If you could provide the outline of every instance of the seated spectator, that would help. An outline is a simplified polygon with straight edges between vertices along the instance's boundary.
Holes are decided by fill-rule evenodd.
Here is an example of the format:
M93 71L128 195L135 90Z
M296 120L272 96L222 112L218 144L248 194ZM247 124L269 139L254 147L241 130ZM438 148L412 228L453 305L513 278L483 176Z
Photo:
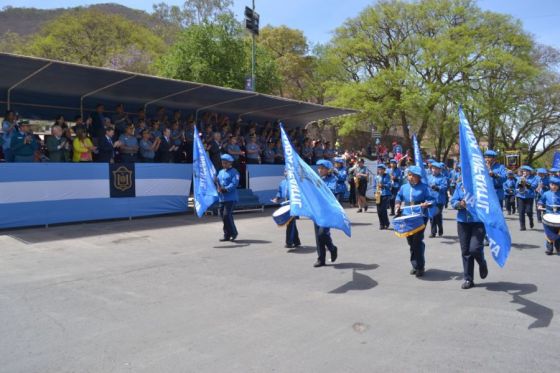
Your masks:
M39 148L39 144L36 139L31 129L29 121L21 121L18 126L19 128L18 132L13 135L11 139L10 149L11 149L14 158L14 162L35 162L35 151Z
M155 157L160 145L161 138L156 138L154 142L151 139L151 134L148 129L144 129L142 133L142 138L139 143L139 147L140 159L143 162L150 163L155 162Z
M51 136L48 137L46 141L46 146L48 153L50 162L70 162L70 143L66 137L62 136L63 132L61 127L58 125L53 125L51 129Z
M118 142L114 143L113 140L115 133L114 127L107 127L106 130L105 136L99 138L98 140L97 153L95 157L96 162L105 163L114 163L115 152L114 148L120 145Z
M275 162L276 151L275 150L275 143L272 139L268 141L266 149L263 152L263 163L268 164L274 164Z
M246 153L247 163L250 164L259 164L261 163L260 156L261 149L260 148L256 141L256 134L253 133L249 138L248 145L247 143L246 149Z
M134 125L130 125L125 129L125 133L120 135L118 141L118 145L120 157L120 161L123 163L132 163L136 162L137 158L137 153L139 148L137 139L134 135Z
M11 148L11 140L19 131L17 124L17 119L14 111L8 110L5 115L4 119L2 123L2 128L3 136L2 134L3 142L2 147L5 161L10 162L14 162L13 155Z
M92 162L92 152L97 150L93 144L91 140L83 129L78 129L76 138L73 141L73 162Z
M157 155L158 161L161 163L169 163L173 162L174 158L174 153L178 148L173 145L171 138L171 128L165 128L163 132L163 136L162 136Z

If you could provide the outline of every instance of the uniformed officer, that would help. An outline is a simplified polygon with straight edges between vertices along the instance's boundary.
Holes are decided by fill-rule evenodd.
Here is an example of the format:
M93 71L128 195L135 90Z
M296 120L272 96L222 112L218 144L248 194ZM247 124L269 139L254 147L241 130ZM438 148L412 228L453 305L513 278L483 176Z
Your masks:
M223 221L223 227L224 237L219 241L232 241L236 239L238 235L233 216L233 209L235 204L238 200L238 196L237 187L239 183L240 176L238 171L232 167L234 160L232 156L228 154L221 155L222 168L219 172L216 178L219 196L219 211Z
M11 154L13 157L15 162L34 162L34 155L39 146L31 130L30 121L24 120L19 122L18 131L13 134L10 140L11 141L10 146Z
M433 238L437 234L442 237L443 233L443 220L442 213L445 202L448 186L446 177L444 177L440 170L445 166L441 163L435 161L432 165L432 173L428 177L428 183L436 202L438 211L430 220L431 224L431 232L430 237Z
M125 132L120 135L118 142L120 157L120 161L123 163L131 163L136 162L137 158L137 153L139 148L138 139L134 135L134 125L130 125L125 128Z
M549 190L542 194L538 202L538 208L548 214L560 214L560 178L555 176L554 176L549 179ZM543 224L546 236L546 241L545 245L546 249L545 253L552 256L554 247L559 255L560 253L560 228L550 226L546 224Z
M293 217L286 226L286 231L285 248L290 248L299 247L301 244L297 227L296 222L297 217ZM290 191L288 181L286 177L280 182L277 194L273 200L276 203L280 203L289 201Z
M505 166L501 164L496 161L497 153L493 150L487 150L484 154L485 159L490 177L492 178L494 187L499 200L500 206L503 210L504 193L503 184L505 182L507 175Z
M548 171L542 167L537 170L537 176L538 184L537 188L535 192L535 199L536 203L538 203L543 194L549 190L549 182ZM536 213L538 222L542 224L542 212L537 205Z
M530 228L534 228L533 215L533 203L535 195L535 191L538 185L538 181L535 175L532 174L533 170L530 166L525 165L521 167L522 174L518 179L516 192L518 212L519 212L520 230L526 231L525 216L526 214L528 216Z
M515 214L516 212L516 203L515 198L517 186L517 180L514 174L511 170L507 172L507 178L503 185L504 191L505 201L505 205L508 215Z
M330 228L325 227L321 227L316 224L314 226L316 239L318 258L313 267L320 267L325 265L326 255L326 250L330 250L331 262L335 262L337 258L337 247L333 244L330 232ZM327 160L322 159L317 161L318 173L322 180L331 191L334 194L336 190L336 185L337 181L335 176L332 175L331 170L333 166L331 162Z
M345 163L344 158L340 157L334 158L335 166L332 171L334 176L335 176L337 181L336 185L335 196L340 204L342 205L344 196L347 190L346 182L347 176L347 172L344 163Z
M390 215L393 216L395 215L395 202L396 196L402 184L403 178L403 172L398 166L398 162L394 159L390 159L390 168L387 172L391 179L391 186L390 191L391 189L390 207L391 211Z
M401 187L396 198L396 212L398 216L401 212L401 205L407 206L420 205L424 210L424 224L428 221L426 208L432 204L435 200L428 185L421 182L422 170L417 166L409 166L407 176L409 182ZM410 259L412 266L410 274L419 277L423 276L425 268L425 258L424 254L425 250L424 237L424 228L420 231L407 237L407 241L410 249ZM413 212L409 209L403 209L402 214L406 216Z
M274 164L275 162L275 154L276 156L275 147L275 143L272 139L268 141L267 146L264 150L263 153L263 163L268 164Z
M389 205L391 197L391 184L392 186L391 178L386 172L386 166L380 162L377 167L377 174L374 180L374 186L375 193L379 193L380 195L379 203L375 205L377 205L377 213L379 221L380 226L380 230L388 229L390 224L389 218L387 212Z
M486 235L484 224L475 216L471 215L467 209L467 203L464 189L461 182L456 188L451 200L452 207L458 210L457 217L457 226L462 258L464 274L464 282L461 286L462 289L468 289L474 287L474 263L477 262L479 266L479 274L482 279L486 278L488 274L488 268L487 263L484 257L484 239Z

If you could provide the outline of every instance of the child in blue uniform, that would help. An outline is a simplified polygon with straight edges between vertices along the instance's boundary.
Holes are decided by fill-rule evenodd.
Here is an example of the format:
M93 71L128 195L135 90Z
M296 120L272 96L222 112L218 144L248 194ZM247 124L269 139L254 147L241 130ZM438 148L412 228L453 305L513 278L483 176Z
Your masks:
M234 160L232 156L228 154L221 155L222 168L219 172L216 179L218 185L219 201L219 211L223 221L223 227L224 237L219 241L232 241L236 239L238 235L233 216L233 208L238 199L237 187L239 183L240 176L238 171L232 167Z
M516 212L516 203L515 198L517 186L517 180L514 175L513 171L507 171L507 178L503 185L505 201L505 205L508 215L515 214Z
M316 238L318 258L313 267L321 267L325 265L326 257L326 250L329 249L331 256L331 262L335 262L337 258L337 247L333 244L329 228L325 227L320 227L316 224L314 225ZM336 177L332 175L331 170L333 166L331 162L327 160L317 160L318 172L322 180L331 191L334 194L336 190L336 184L337 182Z
M533 203L535 195L535 191L538 185L538 181L535 175L532 175L533 169L529 166L526 165L521 167L522 175L517 181L517 187L516 191L517 203L519 214L520 228L521 232L526 230L525 217L526 214L529 220L530 228L534 228L533 215Z
M403 185L397 194L395 209L398 216L401 211L401 205L408 206L419 205L423 208L424 214L424 225L427 221L426 208L435 201L430 189L427 185L421 182L421 177L422 173L420 167L411 165L408 169L408 183ZM425 249L425 245L423 241L424 237L424 229L416 233L407 237L407 241L410 249L410 259L412 266L410 274L419 277L423 276L425 268L425 259L424 255ZM402 214L406 216L412 213L410 209L402 209Z
M390 163L390 168L387 172L391 179L391 197L390 202L391 216L395 216L395 204L396 196L402 184L403 175L403 171L399 168L396 160L391 158Z
M344 196L347 190L346 181L348 176L346 168L344 166L345 161L343 157L338 157L334 159L335 166L333 169L333 174L336 178L337 181L336 186L335 195L339 203L342 205Z
M474 263L477 262L479 266L480 277L483 279L487 277L488 273L488 269L486 261L484 257L484 239L486 234L484 224L475 216L471 215L467 209L467 203L465 197L465 192L460 182L456 188L451 200L452 207L458 210L457 219L457 226L462 258L464 274L464 282L461 287L467 289L474 287Z
M538 202L538 208L548 214L560 215L560 178L555 176L554 176L549 179L549 190L542 194ZM550 226L545 223L543 224L546 236L546 249L545 253L548 255L552 255L554 247L559 255L560 253L560 228Z
M549 182L548 171L542 167L537 170L537 176L538 184L537 188L535 192L535 201L537 204L544 193L549 190ZM542 210L537 207L536 214L538 223L542 223Z
M430 219L431 225L431 232L430 237L433 238L437 234L442 237L443 233L443 216L442 218L443 207L445 203L448 185L447 183L447 179L441 172L444 165L438 162L432 162L432 173L428 177L428 183L436 202L438 208L437 213Z
M388 229L390 224L387 211L390 202L391 196L391 178L386 172L386 166L383 164L378 164L377 169L377 174L374 180L374 189L376 193L380 193L380 203L377 204L377 213L379 221L380 226L380 230Z

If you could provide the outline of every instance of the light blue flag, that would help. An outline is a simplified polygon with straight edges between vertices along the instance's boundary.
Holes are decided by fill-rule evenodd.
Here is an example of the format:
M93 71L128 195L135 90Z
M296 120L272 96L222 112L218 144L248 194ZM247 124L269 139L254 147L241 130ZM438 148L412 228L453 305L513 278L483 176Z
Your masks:
M282 141L285 159L285 165L290 195L290 216L304 216L308 217L321 227L331 228L335 228L343 231L347 236L351 236L351 225L342 207L331 191L325 184L314 170L302 160L293 148L285 132L282 124L280 124Z
M193 154L194 193L194 204L198 217L202 217L208 207L218 201L218 193L214 181L216 174L215 169L207 154L198 132L196 125L194 129Z
M422 183L428 185L428 180L426 172L423 161L422 156L421 150L418 143L416 135L413 135L413 145L414 151L415 165L419 167L420 167L422 175L421 178Z
M483 222L490 245L490 250L494 259L500 267L504 266L509 255L511 244L511 237L502 212L496 192L493 185L493 182L488 173L485 161L474 134L463 112L461 106L459 109L459 129L461 173L467 206L468 212Z

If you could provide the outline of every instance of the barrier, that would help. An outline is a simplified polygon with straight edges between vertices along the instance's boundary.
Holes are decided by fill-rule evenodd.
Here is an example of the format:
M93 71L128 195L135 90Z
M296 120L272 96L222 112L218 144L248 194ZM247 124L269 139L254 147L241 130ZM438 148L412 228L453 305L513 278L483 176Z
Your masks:
M274 203L269 201L276 196L278 189L280 183L284 177L284 165L269 165L265 164L257 165L247 164L247 171L249 183L249 187L258 198L260 203L264 205L273 205Z
M145 216L188 211L187 202L192 180L192 164L158 164L138 163L129 168L99 163L43 163L39 164L27 163L0 163L0 228L10 228L72 222ZM128 182L131 186L127 189Z

